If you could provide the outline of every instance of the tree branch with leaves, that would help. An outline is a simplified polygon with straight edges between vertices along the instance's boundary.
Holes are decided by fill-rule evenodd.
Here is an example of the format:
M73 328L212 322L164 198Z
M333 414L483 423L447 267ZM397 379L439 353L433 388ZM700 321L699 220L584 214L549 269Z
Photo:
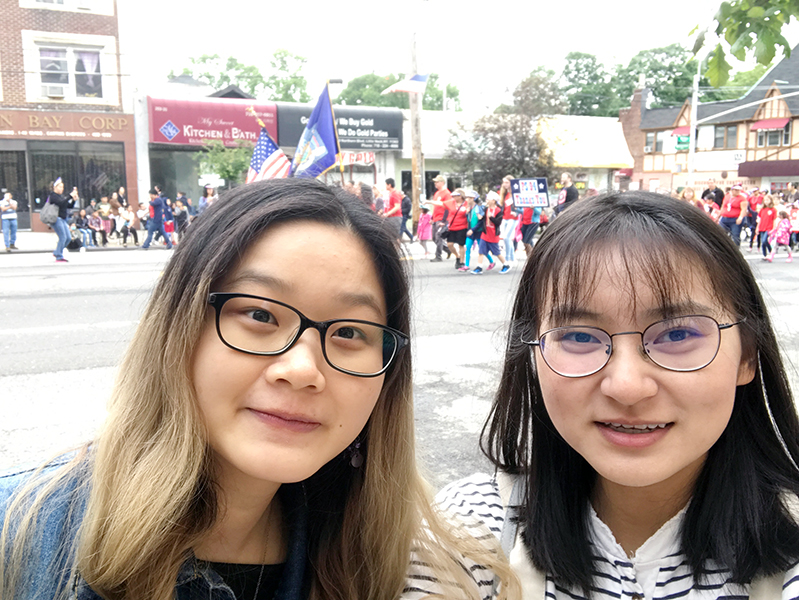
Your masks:
M698 55L706 45L709 31L713 31L720 40L704 59L703 64L705 75L713 86L719 87L728 82L731 66L727 59L729 54L741 61L745 61L749 53L754 56L758 64L766 66L771 64L776 55L776 50L780 49L784 57L790 57L792 48L782 33L792 19L798 20L798 0L729 0L722 3L714 18L716 25L711 25L697 33L693 50L693 55ZM727 52L722 44L723 40L731 47ZM698 32L699 26L691 33Z

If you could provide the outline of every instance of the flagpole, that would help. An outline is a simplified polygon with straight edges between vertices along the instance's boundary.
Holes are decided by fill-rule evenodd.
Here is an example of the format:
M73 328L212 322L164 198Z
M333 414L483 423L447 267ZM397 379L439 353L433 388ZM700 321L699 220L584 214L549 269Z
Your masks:
M327 79L326 82L326 87L331 111L331 115L334 127L333 128L336 141L337 151L336 156L340 166L340 171L342 186L344 186L344 173L343 171L341 147L338 135L338 127L333 106L333 99L331 98L329 86L331 80Z
M412 230L416 235L416 231L420 215L420 196L422 189L421 169L422 165L421 137L420 114L420 102L422 94L418 93L409 93L411 121L411 131L412 153L411 161L412 165ZM412 34L412 76L417 74L416 35L416 30Z
M249 106L246 110L246 114L255 118L260 127L266 129L266 126L262 119L259 117L255 111L254 106Z

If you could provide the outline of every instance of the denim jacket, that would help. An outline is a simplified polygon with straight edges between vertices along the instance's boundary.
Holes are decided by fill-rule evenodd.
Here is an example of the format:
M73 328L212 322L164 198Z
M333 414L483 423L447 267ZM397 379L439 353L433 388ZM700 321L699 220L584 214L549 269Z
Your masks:
M49 497L36 525L37 533L29 559L24 564L24 571L15 600L53 600L60 589L69 589L69 600L102 600L74 569L70 557L63 555L63 548L73 549L75 538L84 514L88 498L90 466L87 460L56 492ZM302 487L287 485L284 493L292 497L285 504L293 509L286 515L290 520L289 546L280 584L275 596L275 600L302 600L308 597L310 583L305 579L307 556L307 506L302 500ZM180 600L236 600L235 596L219 575L203 562L191 557L182 564L175 586L175 599ZM32 475L36 468L16 469L0 474L0 524L4 521L11 497ZM48 464L42 473L47 476L70 460L70 456L63 456Z

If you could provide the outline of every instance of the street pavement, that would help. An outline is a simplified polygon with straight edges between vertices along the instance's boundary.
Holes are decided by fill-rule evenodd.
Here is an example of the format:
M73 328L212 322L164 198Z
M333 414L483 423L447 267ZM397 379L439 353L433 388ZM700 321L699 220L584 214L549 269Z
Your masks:
M17 241L21 253L0 254L0 469L39 460L93 437L101 424L117 366L136 327L150 293L172 252L162 248L103 250L67 254L68 264L55 264L50 253L55 246L55 235L28 233ZM413 318L412 344L418 456L434 487L490 467L476 444L500 374L506 325L525 254L518 254L518 263L506 276L494 271L478 276L455 272L452 262L432 263L423 257L419 244L411 244L408 264L412 282ZM787 265L782 258L771 264L762 263L757 254L744 254L762 286L798 396L798 353L800 321L798 283L800 260Z

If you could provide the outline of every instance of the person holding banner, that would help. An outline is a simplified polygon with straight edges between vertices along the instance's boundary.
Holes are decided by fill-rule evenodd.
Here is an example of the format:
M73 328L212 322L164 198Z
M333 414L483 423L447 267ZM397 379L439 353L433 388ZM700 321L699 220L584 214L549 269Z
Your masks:
M503 218L500 233L500 237L503 241L504 247L504 256L506 264L510 265L514 261L515 257L514 251L516 243L515 240L518 212L515 206L511 188L511 184L512 176L508 175L503 178L500 190L501 202L500 204L503 211Z

